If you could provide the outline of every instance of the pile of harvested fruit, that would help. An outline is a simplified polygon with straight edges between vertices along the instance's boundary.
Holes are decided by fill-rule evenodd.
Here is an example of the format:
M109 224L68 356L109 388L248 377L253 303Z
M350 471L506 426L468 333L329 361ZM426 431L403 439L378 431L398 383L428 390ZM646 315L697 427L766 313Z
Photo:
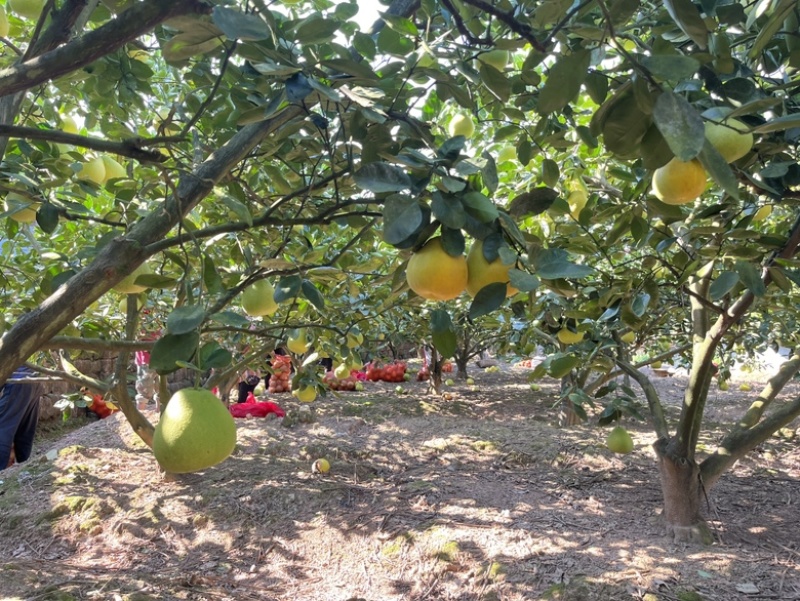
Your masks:
M269 380L268 389L268 393L285 393L291 391L291 384L290 380L291 374L291 361L290 357L282 355L276 355L272 360L271 369L272 373Z

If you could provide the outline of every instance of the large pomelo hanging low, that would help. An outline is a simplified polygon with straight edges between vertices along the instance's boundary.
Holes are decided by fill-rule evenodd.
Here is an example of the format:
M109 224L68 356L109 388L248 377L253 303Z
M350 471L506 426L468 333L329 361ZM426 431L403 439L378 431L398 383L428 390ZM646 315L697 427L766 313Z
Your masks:
M429 240L422 248L411 256L407 265L406 277L409 287L418 295L428 300L448 300L456 298L465 290L468 280L468 272L467 261L463 254L452 256L445 251L440 236Z
M171 397L155 429L153 441L153 452L158 462L165 471L175 473L186 473L202 470L220 463L232 453L236 443L236 425L228 409L214 394L205 389L187 388L178 391Z

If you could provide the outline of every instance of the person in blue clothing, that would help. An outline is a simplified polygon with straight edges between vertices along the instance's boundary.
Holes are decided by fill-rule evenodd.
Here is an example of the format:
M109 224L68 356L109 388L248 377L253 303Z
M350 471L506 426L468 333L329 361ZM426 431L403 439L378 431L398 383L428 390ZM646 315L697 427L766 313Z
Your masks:
M30 457L39 415L39 401L44 392L43 384L36 382L26 383L13 381L19 379L36 376L35 372L24 366L19 368L13 373L8 382L0 388L0 471L18 462L24 462Z

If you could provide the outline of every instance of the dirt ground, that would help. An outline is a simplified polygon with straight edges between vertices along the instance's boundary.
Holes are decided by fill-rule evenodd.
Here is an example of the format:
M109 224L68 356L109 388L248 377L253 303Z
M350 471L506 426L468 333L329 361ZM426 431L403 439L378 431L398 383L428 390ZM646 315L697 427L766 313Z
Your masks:
M634 453L622 456L609 453L603 442L607 430L590 425L560 430L553 425L557 383L548 380L537 393L530 390L526 369L505 364L498 374L472 369L476 384L450 386L451 400L428 396L423 384L407 383L408 393L396 393L394 384L368 383L364 392L347 392L301 407L284 394L273 398L292 413L296 424L288 428L279 420L239 419L238 448L230 459L201 473L168 477L159 472L152 456L119 415L84 426L54 441L41 441L31 462L0 472L0 600L196 600L419 601L618 600L673 601L800 600L800 444L788 431L769 440L725 477L709 496L707 510L717 541L707 548L675 546L663 536L660 489L651 446L654 436L645 423L625 421L636 441ZM715 391L708 400L711 423L734 418L751 402L735 381L728 392ZM673 415L677 410L684 380L679 375L654 379ZM331 461L330 473L312 474L311 464L321 456ZM713 428L703 439L710 447L721 433ZM739 379L757 379L755 374L740 374Z

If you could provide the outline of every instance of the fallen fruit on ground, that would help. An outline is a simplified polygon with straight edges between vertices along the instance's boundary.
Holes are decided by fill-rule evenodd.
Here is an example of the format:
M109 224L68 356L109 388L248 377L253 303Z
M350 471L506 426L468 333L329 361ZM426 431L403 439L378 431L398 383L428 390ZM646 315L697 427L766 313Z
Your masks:
M484 287L493 283L507 283L506 297L516 294L518 290L509 284L509 270L515 265L503 263L499 256L490 263L485 257L483 240L475 240L467 256L468 280L466 288L469 295L473 297Z
M453 379L449 378L445 380L445 384L448 386L453 386L455 385L455 381Z
M697 160L692 160L685 163L674 157L671 161L653 172L652 182L653 194L666 204L679 205L691 202L700 196L705 191L707 176L705 170Z
M243 291L241 301L242 307L246 314L252 317L268 316L273 314L278 310L278 305L274 300L274 288L265 278L256 282Z
M292 391L292 395L296 397L299 401L304 402L313 402L317 396L317 392L315 387L311 386L305 386Z
M744 123L736 119L728 119L718 123L709 121L705 123L705 136L714 147L729 164L745 156L752 148L754 140L753 134L747 131L751 128Z
M472 378L467 378L466 380L466 384L469 385L473 385L475 384L475 380Z
M315 461L312 466L312 472L319 473L328 473L330 470L330 464L327 459L322 458Z
M452 256L447 253L442 245L441 238L437 237L430 240L417 252L413 254L408 263L406 270L406 279L409 286L416 294L428 300L451 300L460 295L466 287L468 282L468 272L467 261L463 254L456 256Z
M113 287L114 290L123 294L138 294L148 289L149 287L134 283L140 275L147 275L151 273L149 266L145 263L143 263L127 276Z
M465 114L459 113L452 118L448 126L448 132L451 137L459 136L460 135L470 139L475 131L475 126L471 116Z
M608 449L615 453L625 454L630 453L633 449L633 442L631 436L625 428L621 426L615 426L609 434L606 441Z
M739 387L739 391L746 392L752 391L752 387L747 383L742 383Z
M198 471L220 463L232 453L236 443L236 426L233 418L223 402L208 390L188 388L176 392L170 399L155 428L153 440L153 452L159 464L166 472L183 473Z

